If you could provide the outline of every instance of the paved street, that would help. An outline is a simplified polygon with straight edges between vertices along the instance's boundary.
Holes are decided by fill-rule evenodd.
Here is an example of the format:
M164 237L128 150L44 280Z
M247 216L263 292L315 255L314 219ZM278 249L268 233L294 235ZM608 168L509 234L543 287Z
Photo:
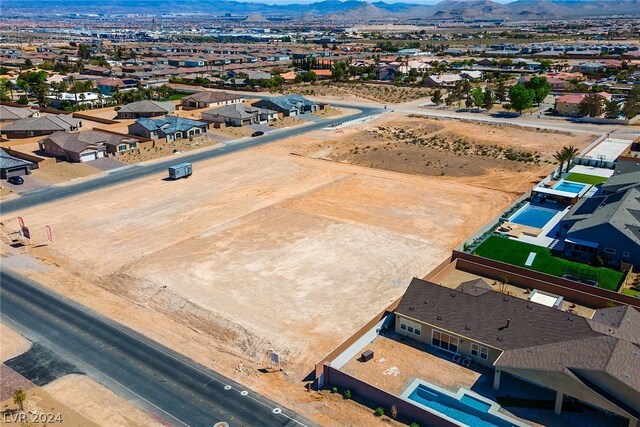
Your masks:
M85 180L78 183L44 187L22 193L20 198L2 202L0 210L2 214L13 212L29 207L80 194L123 182L166 171L167 167L178 162L190 162L195 163L246 149L272 143L287 138L318 130L346 120L364 115L377 114L380 109L359 107L351 105L333 104L339 107L358 109L360 112L345 117L328 119L306 125L278 130L259 137L232 142L228 142L225 146L184 155L178 159L174 158L144 165L136 165L116 170L103 177ZM194 173L197 173L197 166L194 166Z
M146 410L177 426L211 426L220 421L226 422L231 426L303 426L311 424L292 412L226 378L119 324L110 320L11 271L0 270L0 310L2 322L55 354L64 361L74 365L89 376Z

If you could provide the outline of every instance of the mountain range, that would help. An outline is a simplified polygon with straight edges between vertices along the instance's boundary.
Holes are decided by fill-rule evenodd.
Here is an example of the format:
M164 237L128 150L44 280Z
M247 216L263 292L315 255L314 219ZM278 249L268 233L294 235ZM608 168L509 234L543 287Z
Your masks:
M204 13L216 15L233 14L241 15L256 14L266 17L276 16L303 17L307 18L315 17L330 21L399 21L411 19L474 20L541 20L564 19L603 16L640 16L640 0L517 0L510 3L500 3L489 0L445 0L433 5L409 3L386 3L382 1L370 2L358 0L326 0L308 4L271 5L262 3L226 0L105 0L98 2L89 2L82 0L3 0L3 14L18 13L37 13L41 14L70 13L98 13L107 14L130 13L159 14L182 13Z

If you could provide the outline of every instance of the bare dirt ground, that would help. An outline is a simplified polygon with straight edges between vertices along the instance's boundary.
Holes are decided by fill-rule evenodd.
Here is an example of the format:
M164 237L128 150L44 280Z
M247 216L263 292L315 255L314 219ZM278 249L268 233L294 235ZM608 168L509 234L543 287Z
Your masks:
M13 256L2 260L9 266L187 355L318 421L330 425L360 425L374 416L322 393L306 393L301 382L313 364L388 304L400 296L413 276L422 277L449 254L450 249L512 201L513 195L426 176L419 176L291 155L292 147L306 147L308 140L321 141L331 135L323 131L201 163L189 181L167 182L157 175L19 213L34 229L45 223L52 226L55 237L52 245L29 249L48 268L39 272ZM285 371L261 375L257 370L264 367L271 347L285 356ZM2 221L14 227L13 216ZM7 252L20 251L4 245Z
M27 397L24 403L25 412L33 422L21 423L19 422L11 423L11 411L17 408L17 405L13 403L13 398L10 397L1 403L1 410L8 413L0 415L0 426L13 426L17 425L34 426L60 426L75 427L79 426L96 427L100 425L116 425L105 422L99 424L94 422L83 416L52 396L41 387L35 387L25 391ZM30 418L34 414L36 418Z
M152 415L145 412L130 402L122 398L90 378L83 375L67 375L46 385L42 388L58 401L66 403L70 409L94 423L98 425L137 427L160 427L166 425L158 420Z
M0 323L0 361L5 361L21 354L27 351L31 348L31 342L10 328L5 325Z
M293 151L304 156L406 173L433 176L447 180L453 176L457 182L519 194L524 193L555 167L552 155L564 145L574 145L579 148L585 147L592 141L590 136L569 134L564 132L538 131L518 127L470 123L403 116L397 113L387 113L378 121L364 125L340 129L333 136L314 139L308 138L305 143L290 147Z
M126 151L117 155L116 159L126 163L137 163L156 159L169 156L177 152L184 152L209 147L222 146L221 141L207 133L206 135L192 138L191 140L187 138L179 139L172 143L169 143L164 139L142 144L136 149Z
M291 116L287 117L284 117L276 120L268 124L270 127L279 128L292 127L301 125L309 123L308 121L298 117Z
M338 83L320 82L320 83L290 86L285 89L286 93L298 93L305 96L340 99L362 99L384 104L396 104L423 98L430 96L430 89L421 87L396 87L391 85L387 85L360 83Z
M41 181L51 184L56 184L71 180L85 177L102 172L101 170L94 167L89 163L77 163L59 162L43 168L32 170L32 176Z

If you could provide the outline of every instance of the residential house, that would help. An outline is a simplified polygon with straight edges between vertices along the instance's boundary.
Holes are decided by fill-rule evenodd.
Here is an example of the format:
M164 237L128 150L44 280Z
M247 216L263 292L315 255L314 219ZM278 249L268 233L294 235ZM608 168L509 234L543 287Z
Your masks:
M602 185L599 195L581 199L563 218L560 224L564 241L563 252L567 257L590 261L597 256L601 256L606 263L614 265L625 263L640 267L640 172L636 171L624 174L614 175Z
M459 74L446 73L446 74L431 75L424 78L423 81L426 85L436 87L454 87L455 83L464 80Z
M573 71L578 71L582 73L589 74L594 74L604 72L606 69L606 65L602 63L598 62L583 62L578 64L573 67Z
M502 377L511 376L556 392L555 412L560 415L566 397L629 419L629 426L637 426L640 414L640 314L634 307L622 306L598 309L590 319L530 301L494 291L486 287L461 285L459 289L451 289L414 277L395 311L395 331L399 334L427 344L450 356L459 355L473 363L493 369L493 388L499 392Z
M107 149L104 142L110 138L115 138L115 135L103 132L93 131L71 133L60 131L52 134L38 142L41 151L49 155L64 159L71 162L86 162L101 158L106 156Z
M110 98L109 96L105 96L100 93L90 92L75 93L63 92L59 94L45 97L50 100L50 105L55 108L62 108L66 105L86 105L98 107L104 105Z
M34 163L9 155L4 149L0 148L0 179L7 179L14 176L21 176L30 174L30 170L34 167Z
M123 78L125 79L113 78L109 78L96 81L96 87L103 95L107 95L111 96L114 92L118 91L120 92L129 91L137 88L140 82L135 79Z
M26 108L16 107L5 105L0 105L0 122L8 122L33 117L39 117L40 115L39 111Z
M27 138L37 136L48 135L60 131L77 131L82 125L82 121L78 119L74 118L70 115L52 115L48 116L33 117L17 120L5 127L0 132L10 139Z
M301 114L310 113L317 111L322 108L319 104L300 95L294 94L265 98L251 104L255 107L276 111L282 114L286 117L291 116L296 116Z
M557 113L564 116L577 117L581 116L579 108L580 104L587 94L579 93L581 94L568 94L560 96L555 99L555 109ZM600 96L606 100L611 100L611 95L605 92L600 92L596 94Z
M173 113L175 110L175 104L172 102L164 102L149 100L144 100L135 102L126 105L117 110L117 114L116 119L133 119L143 117L151 117L162 116Z
M237 127L259 123L266 123L278 119L278 112L273 110L253 107L241 104L234 104L206 111L202 113L202 120L215 123L223 123L229 126L233 126Z
M183 107L200 109L201 108L212 108L212 107L228 105L244 102L244 97L240 95L223 92L205 91L190 95L181 99L181 104Z
M141 136L155 140L160 139L166 139L167 142L171 143L179 139L205 134L208 128L208 124L204 122L187 119L174 116L166 116L166 117L154 119L144 118L139 118L132 124L128 126L129 134Z

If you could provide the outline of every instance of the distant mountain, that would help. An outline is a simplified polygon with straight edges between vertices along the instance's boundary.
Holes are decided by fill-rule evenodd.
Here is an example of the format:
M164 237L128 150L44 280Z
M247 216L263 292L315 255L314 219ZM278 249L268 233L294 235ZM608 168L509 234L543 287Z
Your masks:
M640 15L640 0L519 0L505 4L487 0L445 0L433 5L405 3L387 3L383 1L367 2L360 0L326 0L308 4L269 5L261 3L226 0L104 0L97 2L82 0L2 0L3 16L9 16L13 13L35 13L39 14L74 13L131 13L152 14L195 13L252 15L251 20L261 21L260 17L287 16L294 18L327 17L333 21L337 20L363 22L369 20L434 19L501 19L520 20L565 19L598 16L625 15Z

